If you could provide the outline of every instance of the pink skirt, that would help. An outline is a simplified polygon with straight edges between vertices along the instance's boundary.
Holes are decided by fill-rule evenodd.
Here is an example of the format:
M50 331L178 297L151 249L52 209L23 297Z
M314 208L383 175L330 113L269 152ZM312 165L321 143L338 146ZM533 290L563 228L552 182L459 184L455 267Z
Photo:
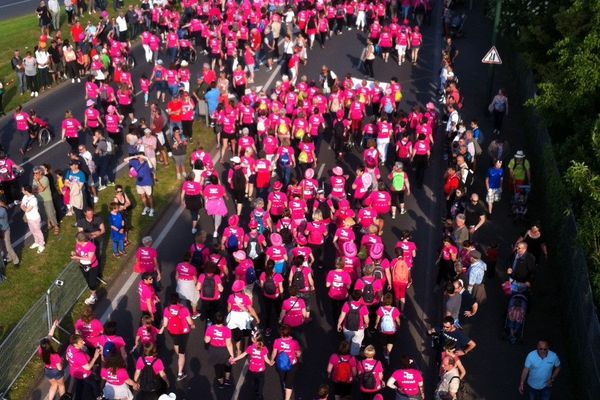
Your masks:
M224 216L228 214L228 211L224 201L221 197L220 199L210 199L206 200L205 208L208 215L212 216L217 215Z

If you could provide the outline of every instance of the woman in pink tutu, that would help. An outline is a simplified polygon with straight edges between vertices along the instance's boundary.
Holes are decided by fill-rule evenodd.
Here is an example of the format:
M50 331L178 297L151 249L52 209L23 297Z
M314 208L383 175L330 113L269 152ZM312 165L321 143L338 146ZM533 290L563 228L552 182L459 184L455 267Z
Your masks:
M228 214L228 211L225 202L228 198L225 188L219 184L217 176L211 175L208 179L208 184L204 187L203 193L205 200L205 208L208 215L214 217L214 230L213 237L218 237L218 229L222 221L222 217Z

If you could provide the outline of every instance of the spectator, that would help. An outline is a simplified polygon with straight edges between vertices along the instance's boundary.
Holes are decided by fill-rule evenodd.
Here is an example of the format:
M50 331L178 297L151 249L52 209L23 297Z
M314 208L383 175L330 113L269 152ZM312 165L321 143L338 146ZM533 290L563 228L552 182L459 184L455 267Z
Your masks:
M59 233L59 226L54 206L50 183L48 178L44 173L44 168L40 166L34 168L32 187L39 201L42 202L46 221L48 225L48 229L53 231L56 237Z
M152 168L148 159L143 152L140 152L136 155L127 157L123 160L130 162L130 175L136 179L136 192L140 195L141 201L144 207L142 211L142 216L148 215L150 217L154 217L153 199L152 194L154 183L154 169Z
M428 335L438 335L438 343L444 344L449 341L456 343L457 355L463 355L468 353L476 347L476 343L467 336L461 329L456 327L454 323L454 318L450 316L445 316L441 327L428 330Z
M20 261L12 246L10 232L10 227L8 213L8 207L5 200L0 199L0 235L2 236L2 240L0 242L0 247L2 250L2 255L5 262L12 262L14 266L19 265Z
M434 394L436 400L456 400L460 383L461 383L458 370L454 359L447 357L442 362L441 367L443 372L441 379L436 388Z
M33 192L31 185L25 185L22 189L23 197L20 203L20 207L24 214L24 218L34 239L34 243L30 247L30 249L37 249L37 253L40 254L45 250L45 242L43 233L41 230L41 218L38 207L38 201Z
M510 181L509 185L512 193L513 192L514 194L516 186L522 185L526 184L531 185L531 179L530 164L522 150L518 150L508 164L509 177Z
M12 58L11 59L11 66L14 72L16 77L16 81L18 85L18 93L22 96L24 93L26 88L25 71L25 67L23 58L22 58L18 49L16 49Z
M104 222L101 216L95 214L92 207L86 207L83 213L83 216L77 220L77 226L78 232L82 232L88 235L88 239L93 241L96 247L97 251L96 255L99 261L101 253L104 248L105 233L106 233ZM102 275L103 265L100 266L100 278Z
M60 396L65 395L64 370L61 357L52 342L54 340L54 331L58 325L58 321L55 320L46 338L41 339L37 353L44 364L44 375L50 384L50 388L48 392L48 400L54 400L56 393Z
M27 51L22 63L25 76L26 85L28 90L30 91L31 97L37 97L39 93L38 92L37 65L36 58L32 56L32 52Z
M50 31L50 27L52 24L52 16L50 11L44 0L41 0L39 5L36 9L36 14L38 18L38 22L41 29L41 36L49 35Z
M469 230L471 237L472 238L476 231L485 223L486 219L486 211L483 205L479 199L479 195L473 192L470 197L470 201L466 203L464 212L465 216L465 223Z
M549 350L549 343L545 340L539 340L537 344L537 349L529 353L526 358L524 367L521 373L519 388L519 393L524 394L526 388L530 400L542 400L549 399L551 388L560 371L560 361L555 352Z
M506 97L504 89L499 89L498 93L494 97L487 109L492 113L494 118L493 128L493 133L500 134L504 117L508 114L508 98Z
M485 285L482 283L488 266L481 260L482 256L480 252L474 249L470 254L471 263L467 272L468 276L468 290L473 296L475 300L478 304L482 304L485 301L486 297Z
M508 276L519 286L519 290L526 291L530 289L534 277L535 267L535 257L527 251L528 247L527 243L523 241L516 243L515 251L512 255L509 264L509 266L506 271Z
M48 4L47 6L49 11L51 15L52 28L56 31L60 30L60 5L58 0L48 0Z

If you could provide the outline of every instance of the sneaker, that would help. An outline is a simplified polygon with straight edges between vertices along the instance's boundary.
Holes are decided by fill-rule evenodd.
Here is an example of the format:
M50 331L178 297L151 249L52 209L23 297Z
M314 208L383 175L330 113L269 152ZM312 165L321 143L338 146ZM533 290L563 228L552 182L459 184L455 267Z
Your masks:
M44 246L39 246L37 250L37 254L40 254L44 252L45 248Z
M94 204L98 203L99 199L97 196L94 196L93 199Z
M79 78L77 78L77 83L81 83L81 79Z
M231 384L231 379L225 379L224 381L224 385L227 386L231 386L232 382Z
M38 245L40 244L34 243L28 248L33 249L35 249L41 246Z
M20 205L21 201L20 200L16 200L13 202L14 206L16 206Z
M136 119L135 117L131 122L131 124L136 124L138 121L137 117Z
M150 217L153 217L154 215L154 209L150 209L148 213L149 218Z
M192 314L191 318L194 320L198 319L200 316L200 314L199 313L196 313Z
M108 187L106 186L102 186L102 185L98 187L98 191L102 191L106 189Z
M184 380L187 376L187 374L183 373L177 375L177 380L178 382Z
M272 333L272 329L271 328L267 328L265 331L265 336L270 337Z
M35 97L38 97L39 96L39 92L37 90L35 93Z
M181 174L179 173L177 173L177 177L176 175L177 180L181 180Z
M149 213L149 209L148 207L144 207L144 208L141 215L143 216L147 215L148 211Z
M109 186L115 186L115 182L110 182L106 185Z
M197 229L195 228L192 229L192 234L196 234L197 233Z
M84 303L87 305L92 305L96 303L97 299L97 297L93 295L91 295L86 299L85 299Z
M72 78L71 81L73 83L75 83L75 78Z
M173 156L172 152L168 152L168 157L172 157Z
M218 236L218 232L216 231L214 232L213 233L213 238L217 238Z
M407 213L406 209L402 209L400 213L403 215Z

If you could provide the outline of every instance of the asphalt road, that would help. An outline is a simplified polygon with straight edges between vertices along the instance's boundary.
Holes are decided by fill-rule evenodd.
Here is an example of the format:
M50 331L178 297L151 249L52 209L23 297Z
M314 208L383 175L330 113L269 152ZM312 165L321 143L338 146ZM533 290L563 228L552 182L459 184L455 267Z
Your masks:
M441 147L436 145L431 165L426 174L424 190L416 190L407 200L408 213L393 220L387 216L383 240L389 257L401 229L413 230L418 250L413 271L414 286L409 292L406 314L408 318L402 325L390 368L386 368L385 378L391 373L399 355L403 353L411 355L425 374L427 390L430 394L438 380L430 362L426 329L439 320L442 298L433 292L434 263L441 237L440 220L443 201L439 200L444 162L441 156ZM476 323L472 331L474 340L486 343L465 361L475 398L503 399L516 397L515 382L524 347L515 350L499 340L497 329L501 326L501 318L489 314ZM328 317L329 308L324 289L324 273L316 271L317 293L311 305L314 320L306 329L307 346L304 350L303 366L296 378L295 399L311 399L318 386L326 381L325 370L327 359L338 343L338 337ZM424 28L424 41L418 66L386 64L379 59L375 62L376 79L385 82L394 75L403 86L404 108L408 110L414 104L424 104L436 97L432 83L437 75L441 42L439 26ZM214 372L202 343L203 326L199 325L191 334L187 364L188 379L172 386L182 398L224 399L252 399L252 389L245 385L243 363L236 364L233 370L234 386L220 391L214 384ZM174 288L174 268L192 241L189 214L174 202L160 220L154 233L163 272L163 301ZM363 75L355 69L363 44L363 35L353 30L332 38L323 50L317 46L309 54L308 65L301 67L300 75L305 74L311 79L316 79L322 65L326 64L341 77L350 72L355 78ZM107 296L95 306L99 313L118 322L120 332L130 347L139 319L135 277L126 269L108 290ZM51 123L57 126L65 109L73 109L76 115L82 114L83 84L68 84L32 102L39 114L50 117ZM28 159L20 160L28 165L61 160L68 149L66 144L52 144L50 149L37 150ZM484 73L478 66L472 80L468 78L471 67L469 60L478 58L465 52L461 54L459 69L471 93L479 92ZM326 179L336 162L327 143L323 141L319 155L319 178ZM272 368L268 370L265 399L281 399L276 371ZM176 363L170 350L171 344L168 334L161 354L168 367L171 382L175 382ZM11 154L17 154L15 140L11 141L12 123L2 118L0 125L3 146L10 144ZM358 152L347 153L341 163L346 173L351 173L360 162ZM256 83L273 84L274 75L262 70L256 75ZM492 289L490 297L494 299L486 308L503 309L502 299ZM201 228L212 233L212 220L204 214L201 219ZM514 239L515 229L503 233L500 243L508 243ZM33 394L32 399L43 399L47 389L42 385ZM326 265L332 265L333 254L326 248ZM142 66L135 70L135 78L148 67ZM491 365L490 360L501 356L499 365ZM503 225L502 219L485 230ZM490 390L490 382L502 390ZM144 116L138 102L136 111ZM387 390L385 398L393 398ZM135 54L141 60L139 48ZM482 41L475 37L467 40Z
M35 10L40 2L36 0L0 0L0 20L3 20L11 18L28 14L34 15Z

